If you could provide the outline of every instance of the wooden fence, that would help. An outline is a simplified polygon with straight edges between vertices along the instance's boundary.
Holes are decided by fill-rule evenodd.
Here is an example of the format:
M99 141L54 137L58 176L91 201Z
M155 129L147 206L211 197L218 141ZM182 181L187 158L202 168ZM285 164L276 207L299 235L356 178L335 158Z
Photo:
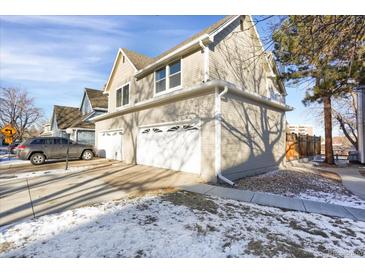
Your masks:
M298 135L293 133L286 133L286 160L295 160L303 158L310 157L321 154L321 136Z

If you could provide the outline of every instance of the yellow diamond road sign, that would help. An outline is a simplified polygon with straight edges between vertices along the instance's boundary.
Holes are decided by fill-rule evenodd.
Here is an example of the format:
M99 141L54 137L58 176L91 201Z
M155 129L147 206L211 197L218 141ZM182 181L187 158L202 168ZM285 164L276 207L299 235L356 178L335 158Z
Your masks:
M4 141L6 142L4 143L11 145L13 142L13 138L11 137L6 137Z
M0 130L2 134L6 137L11 137L15 135L16 133L16 129L11 125L9 124L5 126Z

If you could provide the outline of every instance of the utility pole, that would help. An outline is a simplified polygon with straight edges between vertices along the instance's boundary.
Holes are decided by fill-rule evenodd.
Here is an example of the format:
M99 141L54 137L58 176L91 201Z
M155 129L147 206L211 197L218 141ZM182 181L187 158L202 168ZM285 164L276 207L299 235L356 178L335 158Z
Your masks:
M72 134L73 130L68 128L66 129L67 139L67 144L66 159L66 163L65 170L69 169L68 168L69 153L70 143L70 135Z
M358 146L359 158L358 160L363 164L365 164L365 112L365 85L360 85L357 90L357 96L358 116L357 122L358 134Z

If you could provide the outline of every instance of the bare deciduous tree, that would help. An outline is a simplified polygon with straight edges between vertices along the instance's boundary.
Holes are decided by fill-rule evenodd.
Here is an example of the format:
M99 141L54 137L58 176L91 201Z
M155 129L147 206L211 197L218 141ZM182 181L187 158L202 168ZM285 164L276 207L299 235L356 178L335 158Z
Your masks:
M342 98L339 98L334 101L333 111L332 111L334 119L334 124L339 126L344 135L355 148L358 149L358 145L357 124L356 125L357 117L357 108L354 91L349 94L349 95Z
M19 88L0 88L0 125L1 127L7 124L11 124L17 129L17 133L15 138L22 140L27 132L31 127L37 123L42 116L42 112L40 108L36 107L34 103L34 99L28 95L27 91Z
M357 124L356 125L357 117L357 106L355 97L355 93L353 91L346 95L339 97L334 97L332 100L332 119L333 125L337 126L340 130L340 134L346 137L349 142L357 149L358 145ZM318 122L320 126L323 126L323 120L320 118L323 117L323 109L318 103L307 108L306 115L313 116L314 120Z

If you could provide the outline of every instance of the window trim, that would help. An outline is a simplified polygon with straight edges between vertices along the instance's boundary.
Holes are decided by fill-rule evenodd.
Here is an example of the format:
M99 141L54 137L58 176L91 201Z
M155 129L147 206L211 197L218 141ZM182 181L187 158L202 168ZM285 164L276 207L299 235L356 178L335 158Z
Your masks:
M154 97L162 95L178 90L182 89L183 85L182 80L183 82L183 65L182 58L178 58L180 59L176 59L163 66L161 66L157 68L153 71L153 75L154 81L153 80L154 86ZM173 74L170 75L170 65L175 63L177 62L180 61L180 81L180 85L177 86L172 88L169 88L170 80L170 76L173 76L179 73L179 72L177 72ZM165 90L160 92L156 92L156 72L162 69L165 68L166 72L166 76L165 78L166 84L166 88Z
M131 92L131 87L130 83L131 83L130 81L116 88L116 93L120 88L121 90L121 106L118 107L117 104L117 93L115 94L116 102L116 110L119 110L125 107L130 105L131 104L130 100L131 94L130 96ZM128 85L129 85L128 100L128 104L123 105L123 88Z
M168 79L168 71L167 66L163 66L165 67L160 67L160 68L155 70L154 73L154 92L155 94L159 94L166 91L168 86L167 77ZM162 81L165 80L165 90L164 90L160 92L156 92L156 83L160 81ZM165 78L159 79L161 80L156 80L156 75L157 71L163 70L164 68L165 72Z

